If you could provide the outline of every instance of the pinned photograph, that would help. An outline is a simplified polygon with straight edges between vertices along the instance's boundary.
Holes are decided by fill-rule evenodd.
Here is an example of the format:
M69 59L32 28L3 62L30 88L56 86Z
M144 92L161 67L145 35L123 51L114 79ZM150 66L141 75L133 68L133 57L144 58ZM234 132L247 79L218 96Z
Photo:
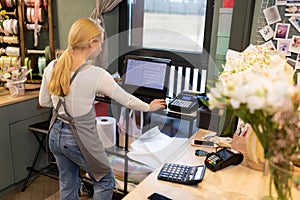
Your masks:
M260 35L261 34L265 41L267 41L274 37L274 32L271 26L268 25L259 30Z
M291 24L283 23L277 23L275 29L274 39L287 39L289 33L290 25Z
M277 42L277 51L283 55L286 56L291 56L291 52L288 50L290 45L292 41L291 39L278 39Z
M292 40L288 50L291 52L293 52L299 54L300 52L300 36L297 36L293 35L292 38Z
M294 16L292 17L291 17L288 19L290 23L294 26L297 31L300 32L300 16L295 16L297 17Z
M276 5L269 7L263 10L264 15L268 24L269 25L273 24L277 22L281 21L281 19L280 14Z
M300 16L300 5L295 5L291 6L286 6L285 11L285 16Z
M275 3L277 5L286 5L287 4L287 0L276 0Z

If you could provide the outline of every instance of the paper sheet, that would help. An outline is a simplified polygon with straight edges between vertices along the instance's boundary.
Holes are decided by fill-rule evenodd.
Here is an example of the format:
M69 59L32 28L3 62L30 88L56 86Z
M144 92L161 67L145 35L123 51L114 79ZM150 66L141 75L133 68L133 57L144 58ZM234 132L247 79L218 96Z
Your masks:
M154 127L145 133L138 139L134 141L131 145L131 151L127 154L129 158L147 165L156 169L169 160L174 156L174 152L180 148L188 139L186 138L180 138L170 137L160 132L159 127ZM176 153L176 157L180 155Z

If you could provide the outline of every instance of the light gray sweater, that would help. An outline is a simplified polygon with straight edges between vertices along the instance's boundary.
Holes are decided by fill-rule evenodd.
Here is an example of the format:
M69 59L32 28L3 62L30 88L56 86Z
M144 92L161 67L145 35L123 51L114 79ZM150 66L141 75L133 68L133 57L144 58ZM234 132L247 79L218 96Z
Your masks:
M89 112L92 108L94 104L96 94L107 96L124 106L134 110L147 112L150 108L149 104L142 101L132 95L128 93L119 86L108 72L101 68L90 64L87 68L85 68L79 72L70 87L69 94L65 98L67 109L70 114L75 117L77 116L81 116ZM47 86L50 80L53 67L54 61L51 61L45 69L43 75L43 79L39 95L39 102L41 106L46 107L56 107L59 97L55 95L51 95L48 90ZM58 112L63 113L65 112L62 109ZM70 76L72 76L74 72L70 72Z

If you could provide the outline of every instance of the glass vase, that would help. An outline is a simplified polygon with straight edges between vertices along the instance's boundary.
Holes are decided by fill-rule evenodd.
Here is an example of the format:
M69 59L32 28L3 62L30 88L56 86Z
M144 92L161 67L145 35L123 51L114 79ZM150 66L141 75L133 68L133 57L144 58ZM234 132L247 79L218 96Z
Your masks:
M262 199L266 200L268 199L271 200L295 200L300 199L300 168L295 167L292 165L288 163L276 163L276 164L270 160L269 163L269 171L270 179L269 192L268 196L267 196Z
M18 96L25 95L25 83L26 79L25 81L21 80L23 81L9 81L7 82L7 86L9 90L10 94L10 96Z

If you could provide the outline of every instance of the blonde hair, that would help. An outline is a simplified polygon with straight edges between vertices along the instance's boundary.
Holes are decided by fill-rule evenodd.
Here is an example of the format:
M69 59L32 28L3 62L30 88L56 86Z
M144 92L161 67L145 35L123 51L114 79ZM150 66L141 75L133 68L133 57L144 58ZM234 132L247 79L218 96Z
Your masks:
M74 22L70 29L68 37L68 47L61 55L55 64L52 73L50 81L48 87L49 92L55 95L60 96L65 96L69 93L70 79L70 70L73 64L72 51L75 49L83 49L88 47L90 41L96 39L100 39L103 35L104 30L96 21L91 18L81 18Z

